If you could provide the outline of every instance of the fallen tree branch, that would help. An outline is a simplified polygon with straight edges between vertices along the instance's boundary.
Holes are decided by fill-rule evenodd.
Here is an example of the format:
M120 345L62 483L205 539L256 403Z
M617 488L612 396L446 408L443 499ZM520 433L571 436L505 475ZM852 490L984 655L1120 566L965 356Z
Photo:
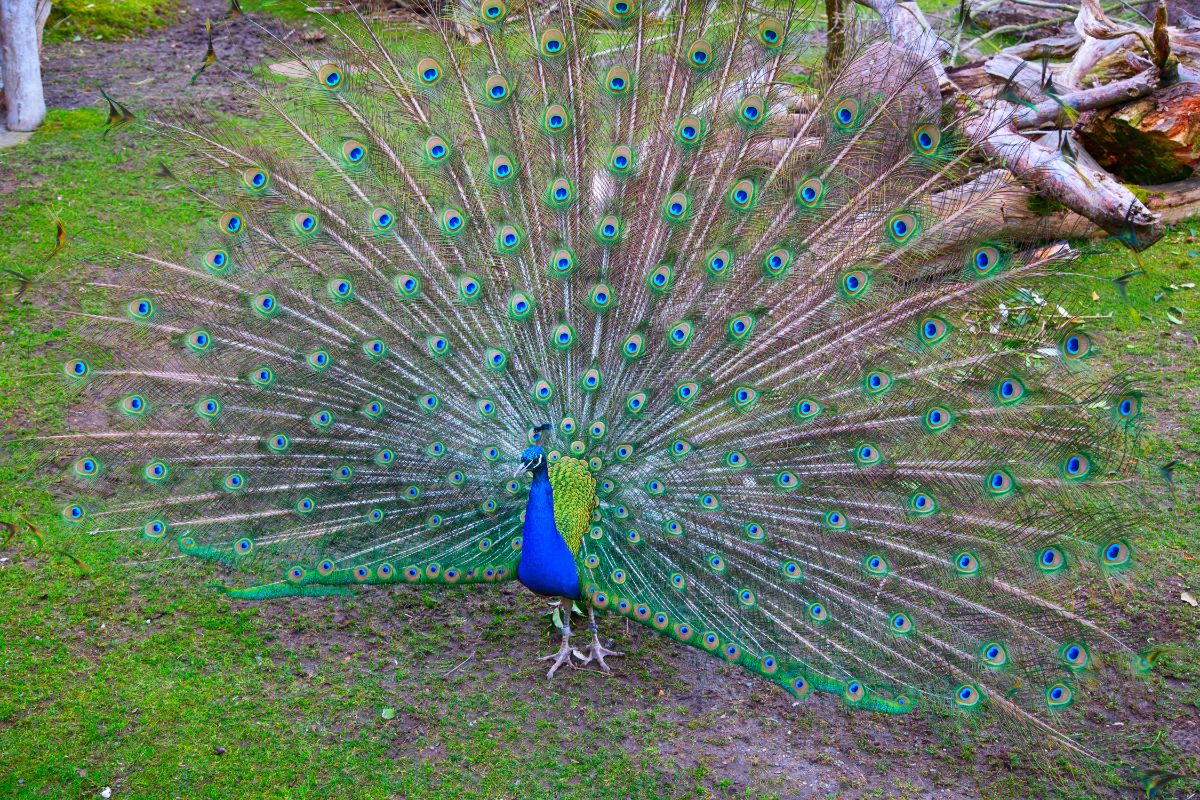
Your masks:
M1062 95L1056 100L1051 99L1037 104L1034 108L1022 108L1017 111L1014 120L1017 128L1026 129L1042 127L1057 122L1065 106L1079 112L1104 108L1133 100L1150 94L1159 84L1158 70L1149 69L1131 78Z
M1095 239L1109 236L1108 232L1090 220L1070 210L1046 212L1035 209L1039 194L1028 186L1016 180L1005 170L998 169L980 176L969 184L935 195L931 200L937 214L950 214L963 197L987 196L986 206L978 210L975 216L987 235L1030 241L1053 239ZM1165 223L1175 224L1200 214L1200 179L1190 179L1176 183L1142 188L1148 192L1147 206L1159 215ZM988 185L988 192L975 192L975 186Z
M1074 54L1083 43L1083 38L1073 31L1070 33L1021 43L1008 47L1001 51L1001 55L1007 55L1026 60L1036 60L1044 57L1053 58L1065 58Z
M982 153L999 162L1016 177L1031 184L1043 198L1057 202L1091 221L1111 234L1119 236L1128 247L1141 251L1163 236L1163 223L1160 217L1149 210L1124 186L1107 173L1089 168L1086 175L1079 165L1071 165L1060 153L1026 139L1017 132L1014 122L1015 108L1011 103L995 99L980 113L966 115L963 124L965 131Z

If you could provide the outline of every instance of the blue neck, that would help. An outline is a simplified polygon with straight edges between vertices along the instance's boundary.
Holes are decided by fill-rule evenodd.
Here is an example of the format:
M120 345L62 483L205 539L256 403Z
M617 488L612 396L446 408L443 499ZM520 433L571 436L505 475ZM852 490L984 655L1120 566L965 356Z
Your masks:
M580 587L577 569L573 555L557 529L554 519L552 491L546 466L542 466L535 471L526 507L521 555L518 567L518 579L531 590L542 595L580 599Z

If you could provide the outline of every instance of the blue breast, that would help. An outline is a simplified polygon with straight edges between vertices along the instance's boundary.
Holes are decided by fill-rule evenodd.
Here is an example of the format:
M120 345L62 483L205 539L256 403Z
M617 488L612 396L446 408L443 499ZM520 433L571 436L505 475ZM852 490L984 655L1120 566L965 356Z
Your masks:
M554 520L552 492L547 473L544 467L535 474L527 503L523 532L523 543L517 574L521 583L536 593L548 596L558 596L580 599L580 585L574 557L556 527Z

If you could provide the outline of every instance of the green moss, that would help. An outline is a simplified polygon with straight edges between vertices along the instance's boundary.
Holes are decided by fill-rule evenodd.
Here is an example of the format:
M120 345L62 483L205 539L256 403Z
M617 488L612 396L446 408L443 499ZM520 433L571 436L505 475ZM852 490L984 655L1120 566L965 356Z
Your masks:
M44 36L47 42L68 41L77 38L109 40L119 40L172 24L178 15L178 0L54 0Z

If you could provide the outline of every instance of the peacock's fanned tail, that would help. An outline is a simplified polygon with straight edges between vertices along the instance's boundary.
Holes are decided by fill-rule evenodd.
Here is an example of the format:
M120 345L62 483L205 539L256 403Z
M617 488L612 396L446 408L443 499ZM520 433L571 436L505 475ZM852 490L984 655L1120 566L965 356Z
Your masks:
M1136 657L1112 632L1120 609L1077 610L1079 589L1134 562L1123 492L1140 395L1086 369L1093 341L1068 319L1017 326L1014 294L1059 269L1070 250L981 239L981 222L1004 212L998 185L985 174L965 184L970 146L927 85L925 60L883 44L859 48L837 71L806 79L803 114L789 114L795 71L816 61L807 6L679 1L667 17L627 0L519 5L483 0L402 39L364 23L332 23L329 50L299 79L245 85L262 111L252 137L239 122L200 127L163 116L150 125L178 151L176 171L212 209L210 233L192 247L97 257L110 311L76 316L104 354L63 364L92 411L84 430L59 440L75 489L63 517L92 531L140 534L225 566L236 598L343 593L356 584L497 582L515 578L527 481L512 473L538 424L551 461L568 454L588 460L600 501L580 554L586 600L775 681L796 695L834 691L853 707L898 713L921 707L990 708L1074 746L1089 724L1065 710L1085 692L1092 672Z

